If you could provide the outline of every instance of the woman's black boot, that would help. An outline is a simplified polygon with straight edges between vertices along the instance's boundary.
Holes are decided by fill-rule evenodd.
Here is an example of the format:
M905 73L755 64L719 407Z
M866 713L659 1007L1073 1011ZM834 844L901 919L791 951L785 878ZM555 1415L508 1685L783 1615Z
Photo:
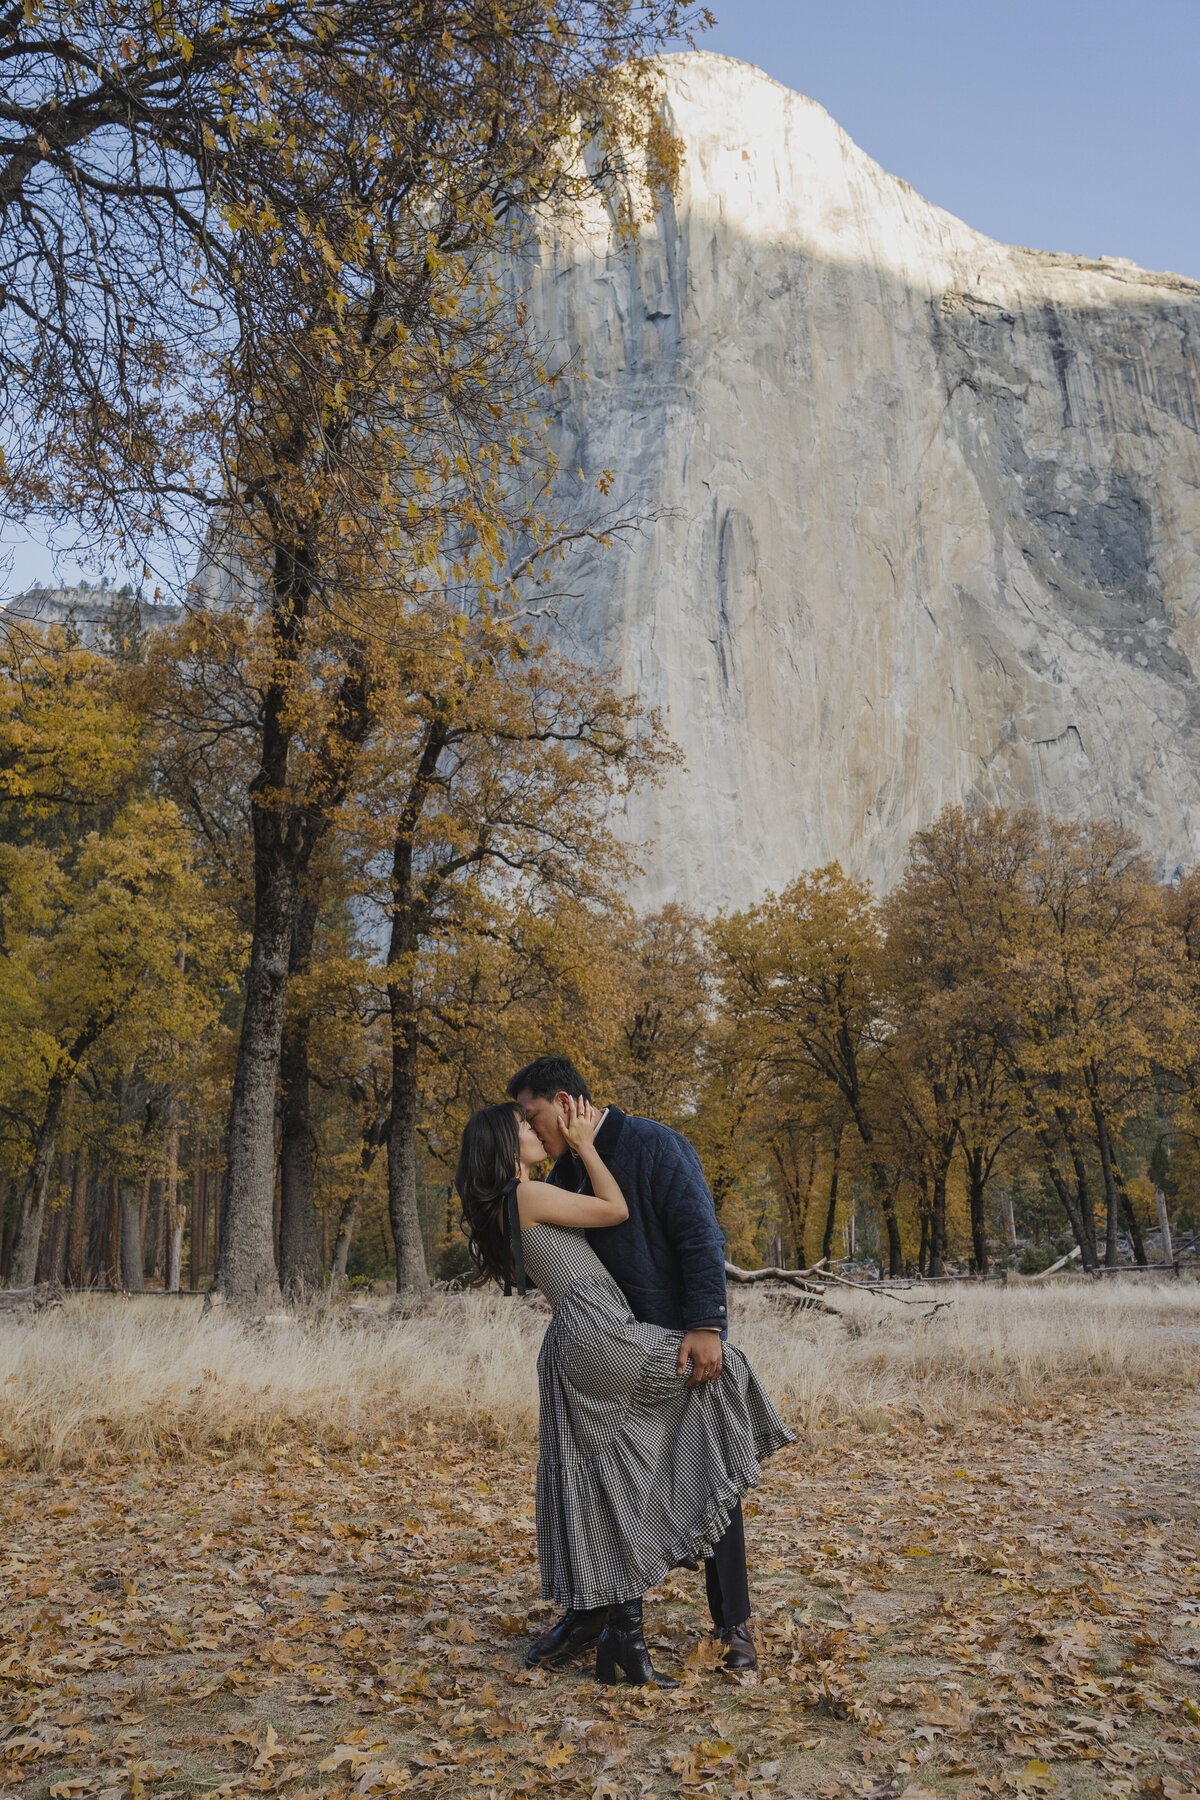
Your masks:
M597 1647L596 1678L603 1683L616 1684L620 1678L617 1673L618 1667L628 1682L634 1685L654 1684L663 1689L677 1688L679 1682L654 1670L644 1638L642 1600L638 1598L611 1608L606 1625Z

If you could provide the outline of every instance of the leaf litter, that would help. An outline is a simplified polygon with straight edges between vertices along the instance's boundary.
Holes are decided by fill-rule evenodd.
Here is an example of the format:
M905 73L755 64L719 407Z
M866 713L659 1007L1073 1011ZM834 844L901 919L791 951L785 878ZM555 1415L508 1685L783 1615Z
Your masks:
M338 1453L280 1452L266 1461L138 1462L38 1475L5 1472L0 1560L0 1794L31 1800L235 1800L244 1795L375 1800L414 1793L497 1800L542 1793L594 1800L662 1800L671 1795L792 1796L821 1800L1200 1800L1200 1535L1195 1497L1195 1421L1134 1392L1059 1402L1042 1417L992 1418L938 1434L919 1424L881 1437L846 1427L782 1454L747 1503L759 1673L726 1674L708 1631L701 1576L676 1571L646 1605L655 1660L682 1679L678 1691L604 1689L582 1664L557 1673L522 1668L527 1638L554 1615L538 1598L531 1449L417 1438Z

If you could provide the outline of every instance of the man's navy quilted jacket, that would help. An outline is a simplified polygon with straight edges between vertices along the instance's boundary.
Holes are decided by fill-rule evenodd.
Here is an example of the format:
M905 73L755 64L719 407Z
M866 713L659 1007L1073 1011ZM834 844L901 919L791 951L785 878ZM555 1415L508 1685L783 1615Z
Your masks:
M595 1147L621 1187L629 1208L629 1218L619 1225L588 1231L589 1242L626 1296L636 1319L678 1331L707 1326L724 1330L727 1322L724 1240L698 1156L686 1138L663 1125L610 1107L595 1140ZM592 1192L581 1163L569 1152L556 1162L550 1178L556 1185L576 1191Z

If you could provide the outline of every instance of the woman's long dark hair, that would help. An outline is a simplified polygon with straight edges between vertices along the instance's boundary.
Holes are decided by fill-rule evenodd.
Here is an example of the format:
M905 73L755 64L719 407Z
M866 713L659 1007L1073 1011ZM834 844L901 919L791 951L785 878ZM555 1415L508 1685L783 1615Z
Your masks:
M489 1106L474 1113L464 1130L455 1183L461 1202L469 1253L483 1276L503 1283L509 1268L509 1252L504 1223L503 1190L518 1172L519 1142L519 1112L511 1102Z

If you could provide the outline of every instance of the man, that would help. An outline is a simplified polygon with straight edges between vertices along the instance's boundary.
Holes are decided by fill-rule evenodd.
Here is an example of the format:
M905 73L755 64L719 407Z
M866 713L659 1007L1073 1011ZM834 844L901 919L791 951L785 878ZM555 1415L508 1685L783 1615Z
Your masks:
M686 1138L664 1126L608 1106L596 1131L595 1148L618 1182L629 1206L629 1218L621 1225L587 1233L591 1245L623 1292L637 1320L684 1332L677 1363L681 1376L691 1360L690 1386L715 1381L721 1375L727 1316L724 1241L699 1159ZM584 1169L568 1148L564 1130L567 1099L592 1099L588 1087L569 1059L552 1055L539 1058L518 1071L507 1088L555 1164L549 1179L563 1188L591 1193ZM750 1614L743 1517L739 1502L725 1534L705 1561L706 1590L713 1623L725 1646L725 1667L740 1672L757 1667L757 1654L747 1624ZM596 1643L604 1626L606 1609L568 1612L530 1647L525 1664L559 1667Z

